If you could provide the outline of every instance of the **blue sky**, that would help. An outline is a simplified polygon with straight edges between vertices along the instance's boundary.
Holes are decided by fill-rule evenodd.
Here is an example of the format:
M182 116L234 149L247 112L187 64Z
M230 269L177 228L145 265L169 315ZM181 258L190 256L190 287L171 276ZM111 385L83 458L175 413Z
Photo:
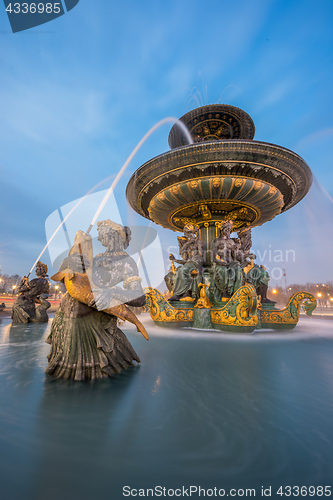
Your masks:
M102 179L116 174L141 137L158 121L168 116L179 117L197 105L219 102L237 106L249 113L256 126L255 139L277 144L293 150L305 159L319 182L300 205L253 232L253 248L264 253L265 249L296 249L296 262L286 264L288 283L333 280L331 257L333 204L320 186L333 198L333 111L332 107L333 5L331 1L287 1L253 0L200 2L196 1L143 1L81 0L73 10L52 22L24 32L12 34L4 7L0 5L0 171L1 178L0 265L2 273L27 274L45 244L45 221L52 212L83 195ZM130 175L145 161L169 149L167 141L170 125L165 125L152 135L134 159L115 190L115 197L124 223L139 224L145 222L128 209L124 193ZM160 237L166 246L175 244L177 234L162 230ZM50 262L47 252L43 259L49 266Z

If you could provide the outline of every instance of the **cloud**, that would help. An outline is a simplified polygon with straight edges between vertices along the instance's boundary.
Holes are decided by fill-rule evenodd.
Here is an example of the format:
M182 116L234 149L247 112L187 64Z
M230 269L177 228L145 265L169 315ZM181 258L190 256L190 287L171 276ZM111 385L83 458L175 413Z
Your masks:
M289 76L289 77L282 79L272 86L266 86L261 98L257 103L255 107L255 113L261 113L270 108L280 103L285 102L294 91L297 87L297 81L294 76Z
M295 146L295 150L307 149L308 148L313 148L313 146L319 146L319 144L324 142L333 148L333 127L326 128L322 129L308 135L300 140Z
M81 141L85 135L91 137L104 132L106 123L110 121L105 114L104 107L106 97L104 93L83 86L76 88L57 83L37 79L29 84L18 81L7 80L6 85L2 85L0 93L1 123L2 134L10 138L26 139L35 143L41 143L50 145L59 142Z

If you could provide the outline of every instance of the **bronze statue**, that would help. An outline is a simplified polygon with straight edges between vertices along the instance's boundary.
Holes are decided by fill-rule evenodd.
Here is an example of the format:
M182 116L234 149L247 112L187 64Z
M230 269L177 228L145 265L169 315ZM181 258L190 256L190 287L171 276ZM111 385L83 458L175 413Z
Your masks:
M203 246L201 240L196 237L197 227L191 224L184 225L184 237L179 237L178 240L180 248L179 253L181 257L181 260L177 260L172 253L170 255L170 259L173 264L175 262L182 265L175 271L172 281L172 288L173 296L168 300L173 301L177 301L184 298L188 298L193 299L199 297L198 286L200 279L202 270L203 258Z
M241 243L239 239L235 239L230 237L233 225L231 221L224 221L219 226L220 232L218 237L214 240L212 245L213 261L214 263L211 270L212 278L210 289L210 293L214 300L218 301L222 299L231 297L243 284L243 273L241 265L243 258L243 254L241 250Z
M269 274L266 269L263 265L258 265L254 263L255 255L251 255L250 264L244 269L246 282L254 286L256 291L257 295L261 297L261 303L266 303L274 305L276 302L271 300L267 298L268 285L270 278Z
M51 332L46 342L52 345L48 358L49 364L45 372L56 377L77 380L98 379L114 375L133 365L133 360L140 364L140 359L124 334L117 326L118 318L132 322L148 341L148 336L146 330L127 305L142 307L145 303L145 296L141 286L141 282L135 262L125 251L130 241L130 229L108 220L97 222L99 240L107 250L93 258L91 237L80 231L76 235L73 247L52 279L64 282L67 290L62 300L53 322Z
M238 235L241 242L241 249L243 256L243 263L244 275L246 282L254 286L256 290L257 295L261 297L261 302L274 304L277 303L267 298L267 290L270 277L264 266L255 264L256 255L251 252L252 243L251 228L239 231Z
M49 283L47 279L47 266L41 262L39 260L36 265L36 278L31 280L27 277L24 277L21 281L18 291L19 295L15 301L12 310L12 323L47 322L48 320L47 310L51 305L45 298L49 292Z

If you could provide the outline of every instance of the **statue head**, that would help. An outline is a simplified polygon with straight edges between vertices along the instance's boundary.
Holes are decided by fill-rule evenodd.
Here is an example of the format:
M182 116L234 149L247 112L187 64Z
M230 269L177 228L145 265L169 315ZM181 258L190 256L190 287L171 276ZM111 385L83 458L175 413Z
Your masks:
M43 278L47 276L47 274L48 268L46 264L44 264L40 261L38 261L36 265L35 273L38 278Z
M192 224L189 223L184 226L183 231L185 236L194 236L196 233L198 229L198 227L196 225Z
M220 232L220 237L221 235L227 238L230 238L230 233L231 233L233 228L233 224L232 221L228 220L226 220L221 222L220 222L218 226L217 227L219 228Z
M97 222L98 235L98 239L104 247L119 247L128 248L131 237L131 231L129 227L118 224L114 222L109 219Z
M240 238L241 244L241 249L242 249L244 253L249 253L252 246L252 242L251 229L249 226L248 228L242 229L237 233L239 238Z

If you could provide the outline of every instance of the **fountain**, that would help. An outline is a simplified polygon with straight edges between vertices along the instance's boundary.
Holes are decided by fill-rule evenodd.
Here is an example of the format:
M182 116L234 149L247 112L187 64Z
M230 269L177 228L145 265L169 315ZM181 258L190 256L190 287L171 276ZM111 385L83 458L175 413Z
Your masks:
M147 306L155 323L160 326L212 328L224 331L251 332L260 328L289 329L295 327L298 321L301 303L305 312L310 316L316 305L315 297L305 291L292 295L284 309L278 310L266 296L269 276L264 268L255 264L255 256L250 252L251 242L250 228L260 226L296 205L309 191L312 181L311 169L299 155L283 147L253 140L255 128L251 117L241 109L229 105L215 104L194 109L180 118L190 131L194 144L189 144L184 132L173 125L169 135L170 151L148 161L135 172L128 183L126 194L128 202L137 213L163 227L175 231L185 231L185 236L178 239L182 259L177 261L171 254L172 267L165 280L172 296L168 301L158 290L146 288ZM230 232L237 232L239 238L230 238ZM174 261L182 265L177 270Z
M236 183L231 179L229 199L216 198L213 183L211 202L206 195L205 172L193 167L182 173L194 176L210 212L214 203L225 203L212 221L203 217L205 210L184 216L196 221L181 221L175 230L186 230L186 240L179 238L181 249L189 242L190 251L199 253L199 273L190 278L198 287L196 301L164 301L163 319L175 315L175 321L164 321L161 325L173 327L157 329L148 314L141 319L152 339L141 347L141 337L134 322L126 322L122 327L135 353L140 351L141 367L122 371L121 375L101 381L77 384L71 380L55 380L44 375L50 343L57 347L60 322L97 324L98 316L106 317L100 310L86 317L65 318L65 310L56 316L51 337L51 322L10 325L10 318L0 318L0 386L3 410L0 417L2 436L1 489L6 498L33 500L40 498L93 498L97 496L120 498L130 489L135 493L140 489L149 495L155 485L178 495L179 489L203 488L210 497L215 486L227 497L253 488L259 497L263 488L275 498L282 487L285 493L293 484L312 496L330 488L332 466L331 440L333 431L332 416L332 330L330 322L316 318L309 323L302 317L295 332L279 331L266 335L262 313L275 310L273 305L264 301L265 283L258 283L250 276L252 283L238 289L256 305L261 294L262 310L255 309L249 317L261 319L263 327L252 335L218 335L213 331L177 329L189 325L188 321L181 322L182 314L195 315L198 322L212 321L210 302L230 300L225 291L210 299L209 287L214 275L207 273L227 245L231 257L236 257L241 245L252 274L256 268L250 249L249 228L255 226L255 221L230 214L245 192L245 186L231 199ZM250 169L250 158L239 177L247 182L252 178L272 185L279 180L285 203L302 199L311 184L311 175L307 165L302 166L307 183L302 191L297 182L294 191L282 177L269 177L270 171ZM69 276L72 271L82 271L80 243L87 274L91 271L91 247L84 234L75 242L61 272L70 288L81 275ZM222 189L237 172L239 162L226 159L216 154L216 177L212 155L208 179L219 177ZM224 136L220 143L194 144L191 148L223 148L228 142L231 156L232 146L254 148L261 144L242 137L232 139ZM302 164L298 156L280 147L280 153ZM240 243L230 236L230 223L240 234ZM147 299L153 314L154 292L147 289ZM233 264L236 277L243 268L234 259ZM246 202L254 213L256 197ZM175 198L165 188L167 203ZM282 163L281 158L272 155L263 168L273 159ZM147 204L143 215L151 219ZM177 273L176 259L170 262ZM183 146L179 146L178 152L180 161ZM171 178L163 176L163 186ZM262 166L253 160L254 168ZM237 164L229 169L227 163ZM157 176L164 172L155 169Z

